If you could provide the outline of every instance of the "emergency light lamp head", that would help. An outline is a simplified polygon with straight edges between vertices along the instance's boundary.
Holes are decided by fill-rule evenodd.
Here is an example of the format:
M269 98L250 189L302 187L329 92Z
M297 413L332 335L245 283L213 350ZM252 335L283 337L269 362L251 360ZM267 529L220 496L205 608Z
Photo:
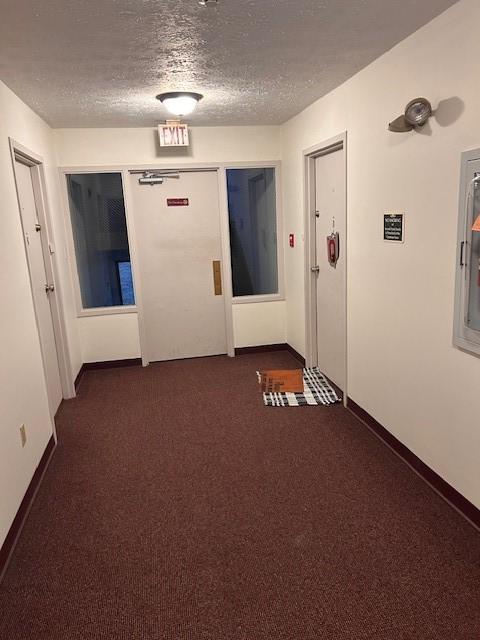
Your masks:
M157 99L161 101L168 111L176 116L180 117L188 115L192 113L196 107L198 103L203 97L201 94L192 92L167 92L156 96Z
M432 108L430 102L424 98L418 98L409 102L405 110L405 120L410 124L414 126L423 126L428 120L432 114Z
M432 115L432 107L429 101L424 98L416 98L408 103L403 114L390 123L388 129L393 132L407 132L412 130L416 127L422 127Z

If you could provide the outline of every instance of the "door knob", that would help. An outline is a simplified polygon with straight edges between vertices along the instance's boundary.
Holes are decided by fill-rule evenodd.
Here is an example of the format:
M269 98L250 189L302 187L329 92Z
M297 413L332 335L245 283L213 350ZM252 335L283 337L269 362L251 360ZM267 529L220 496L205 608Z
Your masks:
M314 273L318 274L320 270L320 268L317 264L316 266L312 266L311 268L311 272Z
M46 283L45 286L45 290L47 294L51 292L54 292L55 289L54 284L50 284Z

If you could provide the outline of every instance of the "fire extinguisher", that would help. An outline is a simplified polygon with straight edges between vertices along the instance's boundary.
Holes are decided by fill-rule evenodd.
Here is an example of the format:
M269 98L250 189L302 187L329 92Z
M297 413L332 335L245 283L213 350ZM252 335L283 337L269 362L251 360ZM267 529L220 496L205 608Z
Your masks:
M328 261L331 266L335 268L339 258L340 249L339 242L339 236L338 232L333 231L327 238L327 255Z
M330 265L335 268L339 258L340 250L340 245L339 234L335 230L335 216L332 219L332 232L327 238L327 258Z

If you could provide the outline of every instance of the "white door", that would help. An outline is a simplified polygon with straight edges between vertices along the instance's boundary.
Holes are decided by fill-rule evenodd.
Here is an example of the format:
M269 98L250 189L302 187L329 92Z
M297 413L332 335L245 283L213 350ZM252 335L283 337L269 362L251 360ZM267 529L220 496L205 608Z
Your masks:
M39 225L31 172L31 167L16 159L15 164L15 175L28 263L33 299L40 340L51 415L55 416L62 399L62 391L50 300L55 295L55 291L46 291L46 285L54 285L48 282L42 243L42 235L46 231Z
M343 148L315 158L316 257L316 263L319 267L316 290L317 334L317 346L318 366L331 381L344 391L346 380L346 293L345 289L346 241L345 159ZM327 250L327 237L334 230L339 233L340 252L336 268L329 264Z
M214 262L221 262L221 243L217 171L181 172L178 179L165 179L164 184L140 185L138 175L132 174L131 180L137 251L142 287L143 316L148 362L225 354L227 349L224 296L214 287Z

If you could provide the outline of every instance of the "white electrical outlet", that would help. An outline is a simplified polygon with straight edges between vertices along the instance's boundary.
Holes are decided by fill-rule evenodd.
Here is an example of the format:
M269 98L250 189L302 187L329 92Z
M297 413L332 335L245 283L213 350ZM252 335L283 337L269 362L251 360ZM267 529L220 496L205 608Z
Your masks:
M22 448L25 447L27 441L26 430L25 424L22 424L20 428L20 433Z

